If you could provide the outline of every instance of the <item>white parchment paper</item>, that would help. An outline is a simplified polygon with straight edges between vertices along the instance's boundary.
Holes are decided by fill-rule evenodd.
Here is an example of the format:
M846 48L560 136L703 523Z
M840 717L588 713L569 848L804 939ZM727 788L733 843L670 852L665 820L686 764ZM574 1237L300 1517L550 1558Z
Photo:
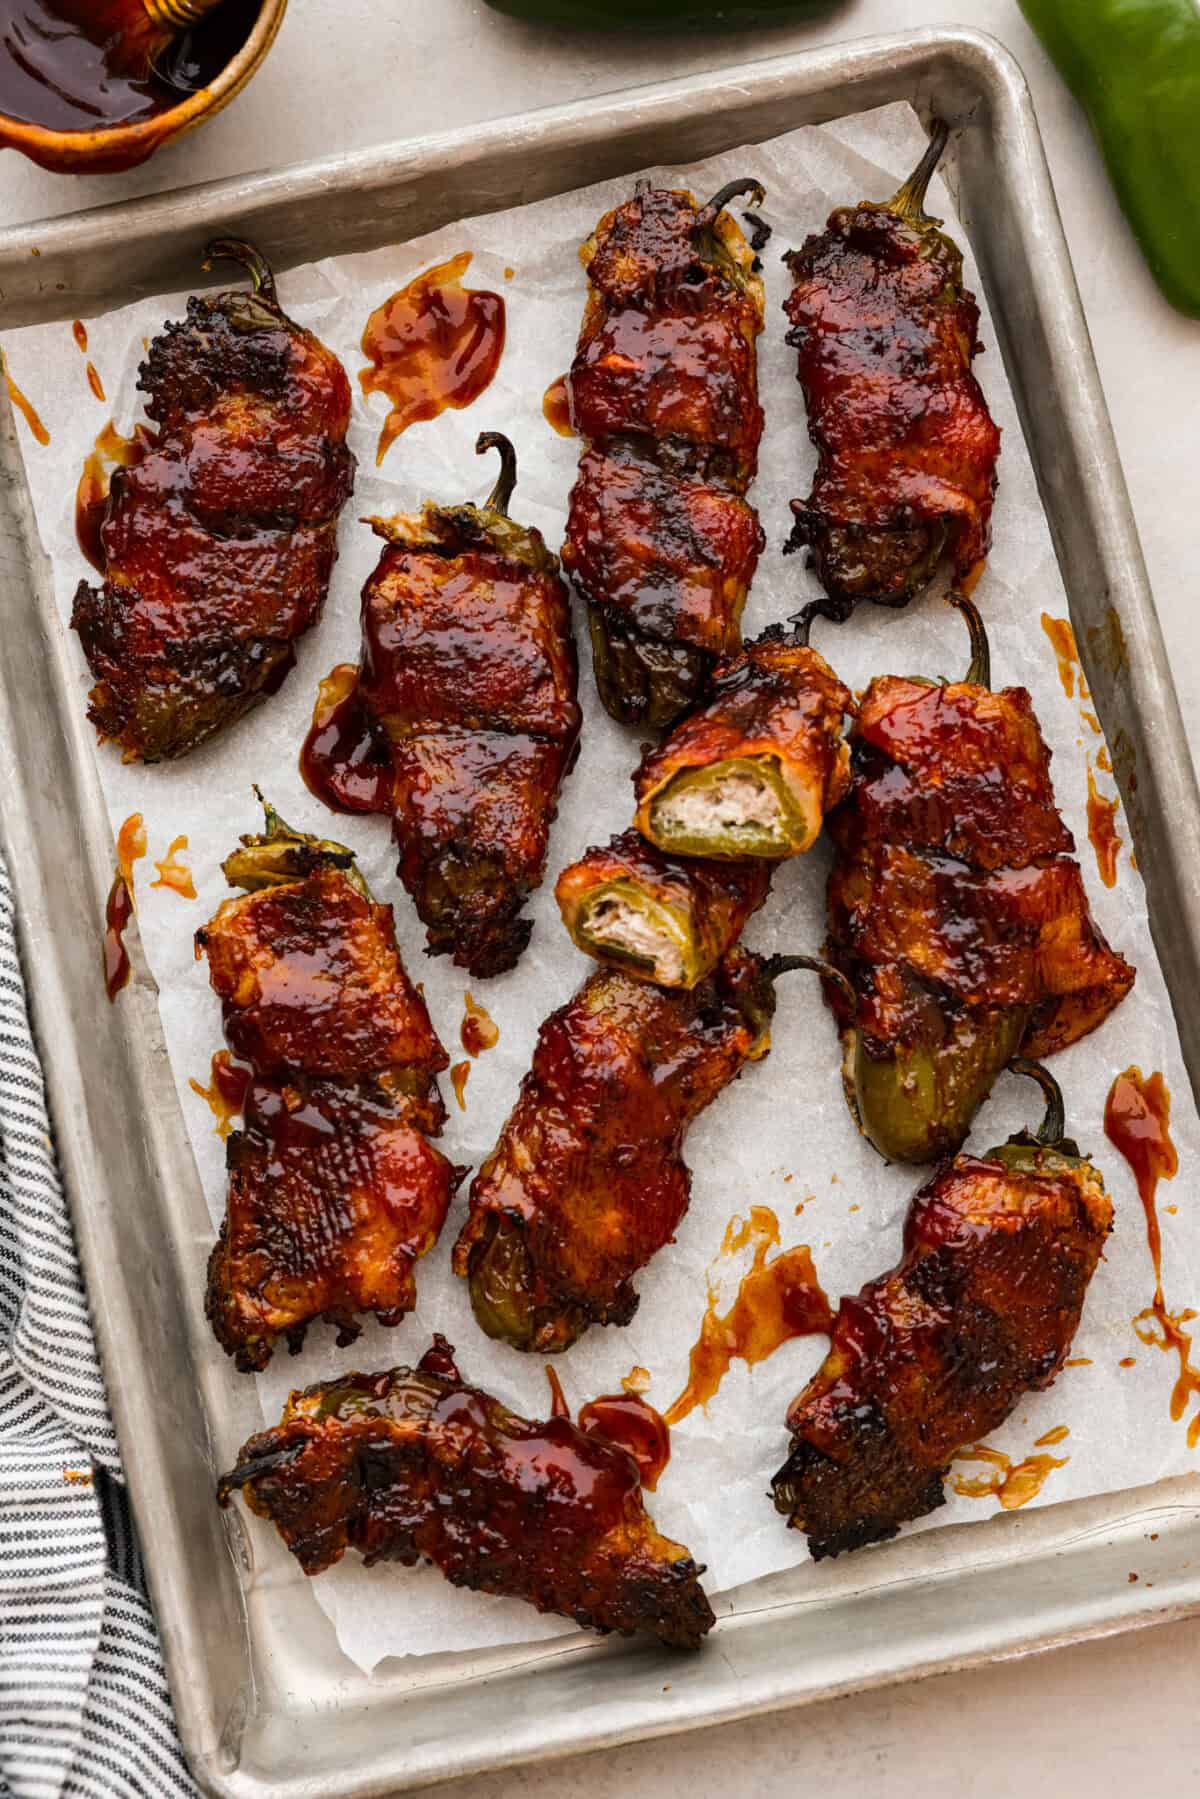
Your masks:
M360 463L324 621L300 646L299 663L279 695L221 740L174 766L124 766L112 748L97 750L114 832L130 812L144 814L151 852L136 876L141 939L159 991L173 1073L215 1224L224 1208L223 1150L204 1102L190 1089L222 1042L219 1011L191 936L228 892L218 867L240 833L260 826L250 784L258 781L288 820L351 844L377 896L394 902L401 947L452 1057L458 1058L464 975L423 955L423 931L396 877L387 821L331 817L302 785L296 762L320 676L359 650L358 595L380 547L359 516L485 494L496 469L472 453L480 429L506 430L522 461L514 512L559 545L579 448L544 423L542 392L571 362L586 285L576 249L601 213L632 189L626 180L449 228L410 244L299 269L281 280L284 306L332 346L355 378L367 313L422 269L469 248L468 285L499 290L508 302L508 342L496 381L472 408L410 429L375 470L384 401L356 399L351 441ZM1101 1162L1116 1202L1117 1227L1091 1290L1070 1366L1049 1393L1027 1399L992 1442L1018 1460L1052 1427L1070 1427L1035 1505L1140 1485L1198 1466L1168 1408L1176 1363L1138 1340L1130 1323L1153 1293L1145 1229L1132 1177L1102 1136L1103 1102L1114 1074L1131 1063L1165 1073L1182 1176L1161 1194L1166 1301L1176 1309L1200 1296L1200 1250L1189 1185L1200 1134L1166 992L1148 932L1143 887L1124 846L1115 890L1102 887L1086 832L1087 771L1103 744L1062 684L1039 615L1067 616L1067 602L986 306L979 374L1004 435L992 557L977 594L991 632L994 682L1028 686L1053 753L1057 797L1075 837L1100 925L1139 970L1135 992L1097 1033L1055 1059L1075 1135ZM570 1402L613 1391L634 1363L652 1372L651 1400L664 1410L684 1386L712 1269L726 1307L750 1258L718 1258L728 1221L758 1203L777 1213L784 1247L807 1242L832 1300L895 1263L916 1171L888 1167L855 1135L842 1098L833 1028L809 976L782 983L774 1048L702 1117L688 1138L695 1193L677 1241L638 1276L641 1307L629 1328L593 1331L557 1363ZM897 105L690 166L649 169L651 179L708 193L736 174L761 177L775 234L764 254L768 307L759 365L767 422L755 499L769 539L744 620L747 636L794 611L817 590L800 557L781 558L790 497L806 493L814 460L780 310L788 286L781 253L821 226L833 204L888 196L914 163L925 140L910 109ZM805 1558L804 1537L786 1530L764 1495L786 1448L785 1407L824 1354L824 1338L794 1341L753 1371L736 1362L714 1402L674 1429L672 1461L650 1503L659 1525L707 1563L713 1595ZM583 753L565 791L530 948L516 972L474 988L501 1027L499 1045L472 1064L464 1113L453 1106L443 1145L453 1160L477 1164L493 1143L527 1065L539 1023L591 969L562 932L551 892L555 873L588 845L629 824L638 741L602 713L582 648ZM144 342L185 306L179 293L85 321L110 405L93 398L69 323L25 329L4 340L11 370L51 431L47 448L22 435L35 505L64 623L85 566L74 541L72 503L80 467L109 411L126 430L137 418L135 380ZM455 1593L431 1570L365 1569L352 1557L310 1585L347 1654L368 1671L382 1659L555 1636L568 1628L517 1603ZM348 1352L317 1328L297 1360L281 1352L259 1385L265 1419L274 1421L288 1390L352 1365L373 1368L418 1358L435 1327L456 1343L463 1372L527 1414L546 1413L543 1364L484 1339L448 1259L467 1202L465 1183L441 1242L419 1269L419 1310L393 1332L372 1325ZM959 675L967 661L966 635L958 616L930 597L899 614L866 607L842 629L818 623L813 639L855 688L882 671ZM786 866L747 940L761 949L814 950L822 940L827 850ZM970 1141L982 1150L1041 1114L1030 1083L1003 1076ZM151 887L154 859L186 832L198 901ZM996 1500L956 1496L921 1529L988 1516ZM980 285L945 191L935 182L931 203L966 249L969 284ZM91 681L78 653L80 708Z

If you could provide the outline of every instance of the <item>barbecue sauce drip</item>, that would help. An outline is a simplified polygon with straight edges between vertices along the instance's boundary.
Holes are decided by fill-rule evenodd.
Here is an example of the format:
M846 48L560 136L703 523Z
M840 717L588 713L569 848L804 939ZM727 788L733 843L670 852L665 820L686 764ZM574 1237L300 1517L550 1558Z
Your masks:
M1080 666L1077 645L1072 627L1068 620L1055 618L1044 611L1041 615L1041 624L1057 658L1059 676L1065 696L1069 699L1075 697L1076 671Z
M972 1498L995 1497L1004 1510L1019 1509L1039 1494L1045 1481L1053 1470L1066 1465L1070 1457L1057 1458L1045 1452L1044 1448L1062 1442L1069 1433L1068 1427L1059 1425L1036 1440L1035 1448L1043 1449L1043 1453L1030 1455L1016 1463L1005 1453L981 1444L959 1452L957 1460L982 1462L989 1466L990 1471L975 1477L959 1476L952 1483L956 1495Z
M124 940L124 933L135 912L133 867L146 854L147 842L142 814L136 813L126 818L117 835L117 868L106 902L103 953L106 992L111 1004L130 979L131 966Z
M464 1060L453 1064L450 1070L451 1083L459 1109L465 1112L466 1108L465 1092L471 1069L471 1061Z
M109 1002L113 1002L129 981L131 966L124 940L124 933L133 915L133 904L129 889L119 872L114 878L107 900L105 918L104 953L105 986Z
M102 382L93 362L88 360L86 364L86 375L91 391L102 404L106 398ZM75 319L72 324L72 334L82 355L87 356L89 340L86 326L81 320Z
M1134 1172L1146 1221L1148 1243L1155 1277L1155 1290L1151 1305L1133 1319L1133 1327L1141 1342L1177 1356L1179 1371L1170 1402L1170 1418L1181 1419L1191 1397L1200 1398L1200 1370L1191 1360L1193 1336L1182 1327L1197 1315L1189 1308L1174 1314L1166 1308L1162 1280L1162 1246L1157 1207L1158 1181L1173 1179L1178 1170L1178 1156L1170 1134L1170 1093L1159 1071L1145 1077L1135 1065L1116 1077L1106 1101L1104 1125L1106 1135ZM1196 1411L1187 1427L1188 1448L1195 1448L1200 1441L1200 1410Z
M798 1246L767 1260L768 1251L780 1242L778 1219L768 1206L753 1206L747 1220L733 1219L726 1230L721 1255L729 1256L753 1243L753 1261L728 1312L718 1313L718 1294L711 1280L699 1338L691 1349L688 1384L664 1415L671 1427L715 1395L734 1358L753 1366L766 1359L784 1343L799 1336L829 1332L834 1316L816 1276L808 1246Z
M1117 877L1117 861L1124 841L1114 826L1119 804L1117 799L1106 798L1098 789L1092 769L1089 765L1087 810L1089 839L1095 852L1101 880L1110 889L1115 885Z
M186 899L197 899L197 894L192 873L188 865L180 860L180 853L188 848L189 839L185 834L173 839L164 858L155 862L159 878L151 883L151 888L162 888L172 891Z
M93 449L85 461L76 494L75 519L76 538L82 553L91 565L102 575L106 572L106 558L101 534L106 515L113 470L118 467L130 467L142 462L149 444L149 435L146 426L137 426L132 437L124 437L111 419L96 437Z
M50 442L50 435L32 404L16 384L12 377L2 350L0 350L0 369L4 372L8 396L12 404L22 415L36 441L45 448ZM0 112L4 108L0 104Z
M380 465L394 440L414 423L435 418L445 409L463 409L480 396L495 376L505 343L506 313L504 300L493 291L464 289L461 279L473 257L467 251L421 274L372 313L363 334L361 349L371 365L358 375L365 394L384 392L392 406L381 433L376 462Z
M245 45L260 10L260 0L231 0L171 45L156 69L133 78L113 68L114 38L96 42L77 27L81 6L62 7L51 0L0 0L0 112L19 122L62 131L90 131L146 120L179 104L184 97L207 86Z
M648 1490L654 1490L670 1458L670 1433L666 1422L650 1403L633 1392L625 1391L619 1394L603 1395L582 1405L578 1415L578 1428L588 1435L604 1439L622 1449L631 1457L638 1469L641 1485ZM545 1370L551 1396L550 1417L557 1420L570 1420L571 1413L556 1369L547 1363Z
M460 1036L463 1048L473 1057L493 1048L499 1039L500 1031L488 1011L473 998L468 989L464 994L464 1015L460 1029Z
M578 1415L578 1426L587 1434L602 1437L626 1450L636 1463L643 1487L653 1492L666 1467L671 1455L670 1434L666 1420L643 1398L635 1394L601 1395L584 1405Z
M559 435L566 437L578 437L571 420L568 376L562 375L550 384L543 397L543 414L546 420Z
M233 1118L243 1115L246 1099L253 1076L250 1069L234 1062L229 1051L222 1049L214 1053L211 1063L209 1087L204 1087L193 1077L188 1080L193 1091L207 1103L216 1120L215 1132L224 1142L231 1135Z
M345 663L335 666L319 685L312 721L300 753L300 771L309 790L332 810L350 813L387 811L389 807L391 784L391 762L385 746L381 743L359 694L359 670L356 664Z

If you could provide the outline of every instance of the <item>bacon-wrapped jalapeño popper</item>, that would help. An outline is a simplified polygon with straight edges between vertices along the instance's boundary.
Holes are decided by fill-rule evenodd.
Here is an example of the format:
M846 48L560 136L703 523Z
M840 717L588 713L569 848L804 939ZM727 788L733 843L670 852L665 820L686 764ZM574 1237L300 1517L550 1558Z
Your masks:
M1062 1102L1055 1083L1038 1065L1019 1061L1012 1065L1040 1080L1050 1097L1045 1122L1036 1137L1023 1132L981 1157L962 1155L940 1167L913 1198L905 1225L903 1258L895 1269L840 1303L826 1360L789 1410L790 1455L772 1481L775 1505L792 1527L805 1530L814 1559L893 1537L902 1524L944 1504L944 1483L954 1456L1001 1425L1024 1395L1050 1386L1069 1353L1088 1287L1112 1223L1113 1209L1100 1173L1064 1134Z
M617 720L661 729L695 703L715 662L739 647L742 608L764 540L756 515L743 496L756 471L763 417L757 394L756 340L763 327L763 289L752 248L724 208L737 193L762 193L753 181L732 182L703 207L688 192L646 189L605 215L580 253L591 282L578 349L567 382L571 420L586 444L571 502L562 561L588 604L595 676L602 703Z
M279 1424L250 1438L217 1488L222 1506L241 1488L252 1511L273 1523L307 1575L317 1575L354 1548L367 1562L434 1563L452 1585L518 1599L601 1632L646 1633L673 1647L696 1648L715 1621L699 1579L703 1572L683 1546L661 1535L645 1509L637 1465L627 1450L558 1415L538 1422L518 1416L484 1390L466 1384L445 1341L437 1337L416 1368L341 1375L291 1395Z
M278 689L294 662L294 643L320 616L335 561L338 516L353 488L355 460L345 443L351 408L350 386L340 361L309 332L292 323L278 303L272 273L258 252L238 241L221 240L209 246L208 259L228 258L246 263L254 288L189 299L187 320L169 325L151 344L138 380L155 430L141 434L139 461L114 472L101 534L105 580L99 588L80 583L71 617L94 677L88 717L134 761L181 757Z
M824 229L787 258L795 285L785 306L808 411L809 430L820 456L809 498L792 502L796 525L786 549L810 546L830 618L845 618L860 600L903 606L927 585L945 556L961 581L987 556L1000 436L970 365L979 351L977 302L964 285L961 250L924 211L925 191L946 143L947 128L939 125L917 170L890 201L837 209Z
M829 970L805 956L763 958L734 947L708 977L692 988L663 988L614 968L601 968L541 1027L531 1066L498 1142L472 1182L469 1216L454 1249L454 1271L469 1281L473 1311L483 1331L520 1349L551 1353L568 1348L591 1324L627 1324L639 1304L631 1278L672 1238L689 1205L691 1175L680 1154L687 1127L748 1064L769 1052L775 978L793 969Z
M516 455L506 437L485 432L476 448L499 450L503 465L495 489L483 506L426 504L419 514L370 521L387 545L363 592L363 658L356 690L329 711L319 699L303 762L309 783L335 808L391 812L400 873L427 931L430 954L449 954L474 975L493 976L513 966L528 941L533 923L520 915L530 893L540 884L560 788L576 757L581 719L568 596L557 566L537 530L517 524L507 512L516 478ZM353 707L354 726L332 715Z
M807 640L810 618L802 616L789 633L775 625L715 669L709 701L677 725L659 747L648 752L634 776L637 828L650 843L672 854L726 859L761 858L778 861L808 851L819 835L825 815L842 798L848 783L849 757L842 721L856 709L851 694Z
M692 988L709 975L739 938L747 920L764 902L770 887L770 866L764 861L727 862L666 856L632 829L614 837L606 847L593 847L560 874L555 891L563 921L576 946L588 954L662 986Z
M461 1174L427 1139L439 1133L446 1117L436 1078L448 1062L421 995L408 980L397 949L391 907L374 903L348 849L292 830L268 806L265 834L247 838L223 866L230 884L248 891L226 902L196 935L197 954L207 955L212 986L222 1000L226 1041L248 1067L243 1129L228 1140L228 1209L209 1263L206 1311L217 1339L243 1371L265 1367L280 1335L297 1351L310 1324L322 1318L338 1327L340 1344L355 1340L365 1312L393 1326L416 1304L414 1264L436 1241Z
M847 1098L863 1131L887 1158L925 1163L959 1149L996 1076L1016 1052L1041 1058L1071 1044L1101 1023L1132 987L1136 971L1107 943L1092 917L1072 837L1057 809L1050 776L1050 754L1024 688L991 689L986 635L975 607L961 595L950 596L970 623L975 653L966 681L949 683L891 676L874 679L861 698L852 736L852 781L849 796L827 821L836 854L828 885L828 956L843 978L826 989L843 1033Z

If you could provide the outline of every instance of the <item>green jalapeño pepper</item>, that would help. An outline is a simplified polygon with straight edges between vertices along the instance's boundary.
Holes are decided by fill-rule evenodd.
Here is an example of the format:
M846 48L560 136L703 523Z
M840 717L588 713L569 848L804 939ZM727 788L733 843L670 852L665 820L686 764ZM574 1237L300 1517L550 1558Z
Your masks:
M1020 0L1021 8L1089 118L1123 208L1163 294L1187 315L1200 318L1200 9L1195 0Z
M714 0L619 0L488 0L494 10L532 22L594 30L634 27L653 29L717 29L781 23L791 18L825 14L838 10L845 0Z
M846 984L825 989L842 1028L847 1098L861 1129L887 1159L922 1164L958 1150L996 1077L1015 1053L1050 1054L1099 1024L1132 986L1133 970L1105 942L1092 920L1071 836L1055 804L1046 745L1024 689L990 689L987 638L972 602L956 593L950 597L969 620L974 652L966 681L936 683L924 678L877 677L863 694L851 738L850 794L826 822L837 854L828 885L829 956Z

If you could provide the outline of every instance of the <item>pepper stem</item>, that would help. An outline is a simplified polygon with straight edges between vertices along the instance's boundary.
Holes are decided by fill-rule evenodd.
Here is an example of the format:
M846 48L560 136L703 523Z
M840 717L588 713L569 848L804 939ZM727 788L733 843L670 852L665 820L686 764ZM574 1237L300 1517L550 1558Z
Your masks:
M271 306L278 306L275 277L272 269L261 252L244 240L232 238L218 238L208 244L201 267L208 272L216 261L234 261L245 267L252 281L254 293Z
M1027 1076L1037 1082L1046 1098L1046 1111L1042 1124L1035 1135L1038 1143L1046 1147L1058 1147L1065 1140L1065 1110L1062 1092L1054 1076L1040 1063L1031 1059L1019 1056L1013 1058L1007 1065L1012 1072Z
M739 195L748 195L756 206L765 202L765 189L756 178L747 177L733 180L725 184L700 210L698 217L703 224L711 226L730 201Z
M507 516L517 478L517 461L515 449L510 440L502 434L493 432L482 432L476 440L476 453L482 455L495 448L501 458L500 474L492 491L483 509Z
M947 596L948 603L955 607L965 619L969 630L972 654L964 679L966 683L991 688L990 648L987 632L980 614L972 599L958 590L952 590Z
M939 223L924 213L924 202L930 181L943 155L949 136L949 127L944 121L933 121L933 128L930 141L918 165L887 205L886 209L907 222L917 226Z
M263 807L266 827L263 834L242 836L241 845L221 865L228 883L249 892L302 879L322 868L340 868L352 884L367 898L369 893L351 850L343 845L302 832L286 823L255 784L253 791Z
M805 971L816 973L823 980L836 986L852 1011L857 1008L858 997L852 984L842 971L825 959L802 955L775 955L761 958L762 970L766 978L772 982L782 975L794 971Z
M221 1507L227 1506L232 1493L264 1474L284 1465L296 1455L302 1445L293 1443L282 1448L250 1458L219 1478L217 1489L217 1501Z
M790 630L790 642L793 647L809 647L812 624L815 618L821 615L821 601L811 601L799 612L788 619Z

